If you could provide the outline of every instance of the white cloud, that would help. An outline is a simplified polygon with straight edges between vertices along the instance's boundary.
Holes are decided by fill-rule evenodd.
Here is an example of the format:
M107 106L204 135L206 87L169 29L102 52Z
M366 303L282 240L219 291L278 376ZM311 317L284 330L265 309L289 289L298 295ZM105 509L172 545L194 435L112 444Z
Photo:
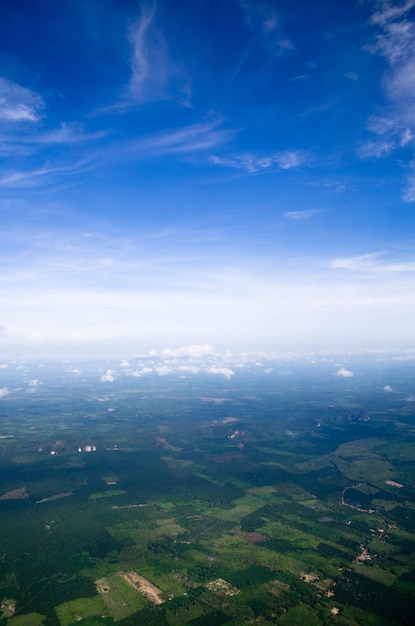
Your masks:
M129 361L126 360L122 360L120 363L120 367L124 368L128 368L130 365Z
M377 252L373 253L369 253L352 257L344 258L339 258L335 259L330 262L330 267L335 268L355 270L364 270L371 269L376 266L375 261L385 253L382 252Z
M358 154L361 159L374 158L382 158L402 148L414 147L415 123L415 23L409 12L415 5L415 0L408 0L399 4L385 0L379 0L375 3L376 8L371 18L372 24L379 29L374 43L366 46L367 51L380 54L388 61L389 67L383 77L382 83L389 102L386 108L387 114L369 119L368 129L377 135L379 139L366 141L361 147ZM403 193L403 200L407 202L415 202L414 185L409 176L408 184Z
M41 384L39 380L37 379L32 379L28 381L29 388L30 387L37 387Z
M336 375L340 377L349 378L354 376L354 375L353 371L345 369L343 366L336 371Z
M138 378L144 375L146 375L151 373L155 370L151 367L144 367L140 370L135 370L131 372L128 373L128 376L134 377Z
M200 370L200 368L196 366L188 365L183 365L178 367L178 371L183 372L191 373L195 374L199 372Z
M182 104L189 105L191 89L189 80L183 71L172 60L169 55L168 45L161 31L156 26L157 5L155 1L145 0L140 3L141 16L131 27L129 31L129 40L132 47L131 78L129 86L130 96L138 103L172 99L180 100Z
M334 269L342 269L362 272L383 273L398 273L415 272L415 261L410 260L406 261L400 260L396 262L387 262L380 260L386 256L386 252L382 251L380 252L372 253L346 258L338 258L331 261L329 265Z
M229 368L225 367L221 367L213 366L206 369L207 373L216 375L220 375L224 376L229 381L234 374L234 371Z
M119 144L118 148L114 146L111 150L110 158L130 158L132 154L137 158L141 155L147 157L152 156L157 157L164 154L181 154L185 155L193 152L197 153L213 149L229 140L235 133L235 131L227 129L220 128L221 121L219 118L205 122L198 123L172 130L165 131L132 141Z
M214 348L209 344L192 344L194 345L183 346L174 349L166 348L162 351L162 355L172 357L186 357L199 359L205 356L212 355L214 352Z
M385 385L383 388L383 391L388 392L393 392L393 388L389 385Z
M38 122L41 117L40 112L44 106L43 99L39 95L32 91L8 80L4 78L0 78L0 119L8 123L31 122L31 123Z
M304 164L306 160L305 154L300 150L286 150L267 156L261 156L250 153L242 153L229 156L231 157L211 156L211 162L218 165L247 171L249 173L255 173L261 170L271 168L275 166L277 169L286 170L297 168Z
M368 141L361 145L358 151L358 155L360 159L364 160L369 159L378 159L386 156L394 151L397 147L397 141L393 138L388 138L390 139L374 140Z
M7 369L8 367L8 365L6 364L0 364L0 369Z
M308 219L317 214L321 212L319 209L308 209L310 210L289 211L284 213L284 216L289 219L296 220L304 220Z
M170 367L165 365L155 366L154 371L160 376L165 376L171 374L173 371L174 370Z
M107 369L107 371L100 377L100 381L103 382L113 382L115 379L115 373L113 370L109 369Z
M59 176L68 176L72 174L78 174L91 166L91 161L84 157L82 160L66 163L60 163L52 166L48 161L44 166L34 169L18 169L6 171L0 179L0 184L5 186L16 187L30 187L38 185L45 185Z
M407 178L407 183L403 191L403 200L409 203L415 202L415 161L413 161L410 166L410 173Z
M260 45L273 55L292 50L294 46L293 42L287 37L283 31L281 21L275 9L275 4L266 0L240 0L239 3L245 17L246 22L253 31L257 34Z
M2 398L9 394L9 389L6 387L2 387L4 388L0 388L0 398Z
M81 372L82 371L77 368L74 368L70 370L70 374L71 373L75 375L79 375Z

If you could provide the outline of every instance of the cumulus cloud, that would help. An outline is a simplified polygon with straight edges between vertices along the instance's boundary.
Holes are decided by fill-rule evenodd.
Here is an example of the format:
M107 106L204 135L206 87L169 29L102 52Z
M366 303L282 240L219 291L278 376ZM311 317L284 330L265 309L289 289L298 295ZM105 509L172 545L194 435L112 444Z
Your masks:
M144 367L140 370L136 370L132 371L127 374L129 376L138 378L144 375L146 375L151 373L154 371L152 367Z
M154 368L154 371L160 376L165 376L171 374L173 371L174 370L170 367L165 365L161 365Z
M336 375L341 377L348 378L353 377L354 375L353 371L345 369L343 366L336 371Z
M162 356L175 357L179 357L200 358L214 354L214 348L209 344L191 344L193 345L184 346L173 349L167 348L162 351Z
M4 78L0 78L0 121L3 120L9 124L14 123L35 122L39 121L41 117L40 112L44 106L43 100L39 95L32 91L8 80Z
M383 391L388 392L393 392L393 388L389 385L385 385L383 388Z
M70 374L71 373L75 375L78 375L82 372L77 368L74 368L70 370Z
M130 365L129 361L126 360L122 360L120 363L120 367L124 368L128 368Z
M229 381L234 374L234 371L229 368L225 367L219 367L213 366L206 369L206 372L210 374L220 375L224 376Z
M37 379L32 379L28 381L29 388L30 387L37 387L41 384L39 380Z
M180 372L184 372L196 374L197 373L200 371L200 368L196 366L188 365L181 365L183 366L179 366L178 369Z
M113 382L115 379L115 373L113 370L109 369L107 369L107 371L100 377L100 381L103 382Z
M2 387L4 388L0 388L0 398L2 398L9 394L9 389L6 387Z

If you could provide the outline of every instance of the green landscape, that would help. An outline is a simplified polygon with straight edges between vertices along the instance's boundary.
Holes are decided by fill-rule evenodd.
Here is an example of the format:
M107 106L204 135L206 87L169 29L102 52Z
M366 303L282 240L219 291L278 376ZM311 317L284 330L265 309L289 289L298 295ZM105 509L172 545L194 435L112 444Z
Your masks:
M94 626L98 624L196 626L251 624L373 626L413 625L415 618L415 399L413 395L413 361L355 359L352 376L336 375L335 361L322 359L312 362L247 364L232 378L202 374L140 377L121 375L107 385L100 380L98 364L91 363L74 376L68 363L9 363L1 371L5 392L0 400L0 624L10 626Z

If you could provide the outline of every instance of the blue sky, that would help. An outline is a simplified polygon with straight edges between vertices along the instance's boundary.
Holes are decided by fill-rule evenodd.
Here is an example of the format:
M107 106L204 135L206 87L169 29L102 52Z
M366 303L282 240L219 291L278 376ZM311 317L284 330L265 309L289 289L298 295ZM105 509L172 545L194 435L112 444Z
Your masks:
M131 354L196 345L213 346L215 350L310 351L414 349L415 75L415 1L249 0L97 0L39 1L5 0L0 5L0 209L1 213L0 348L4 356Z

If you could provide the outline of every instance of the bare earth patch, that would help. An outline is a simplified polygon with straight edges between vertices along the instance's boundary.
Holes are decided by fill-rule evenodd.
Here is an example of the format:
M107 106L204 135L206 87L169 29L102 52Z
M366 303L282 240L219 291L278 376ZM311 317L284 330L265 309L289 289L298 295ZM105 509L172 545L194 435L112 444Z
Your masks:
M103 578L96 581L95 582L95 583L98 593L103 594L108 593L110 590L110 582L108 578Z
M301 575L301 579L305 582L311 584L309 583L314 583L318 581L319 579L319 577L317 573L313 572L309 573L304 573Z
M240 590L232 585L228 582L221 578L215 580L210 582L206 586L206 588L221 595L228 596L234 596L239 594Z
M226 402L229 402L230 400L229 398L213 397L199 397L200 400L204 402L211 402L215 404L220 405Z
M0 500L25 499L29 497L27 493L26 492L26 488L24 487L20 487L22 488L17 488L9 491L3 494L0 498Z
M1 617L5 618L9 618L13 616L15 614L16 608L16 601L12 599L3 599L3 600L0 605L0 611Z
M165 601L163 596L163 592L149 581L145 578L139 575L136 572L133 571L129 572L118 572L129 584L142 593L152 602L155 604L161 604Z

